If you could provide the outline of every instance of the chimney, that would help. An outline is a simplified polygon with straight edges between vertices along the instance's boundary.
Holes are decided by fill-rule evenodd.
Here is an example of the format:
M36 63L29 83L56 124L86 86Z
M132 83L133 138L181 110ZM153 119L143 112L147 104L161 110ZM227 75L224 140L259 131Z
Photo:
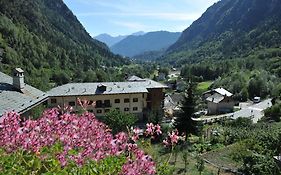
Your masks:
M23 92L25 84L24 81L24 71L20 68L15 68L13 72L13 86L18 90L22 92Z

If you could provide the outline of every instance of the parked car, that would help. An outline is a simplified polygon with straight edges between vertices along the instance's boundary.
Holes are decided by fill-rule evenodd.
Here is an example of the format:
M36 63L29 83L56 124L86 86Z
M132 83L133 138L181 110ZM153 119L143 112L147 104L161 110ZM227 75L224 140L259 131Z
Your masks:
M261 102L261 97L254 97L253 101L254 103L258 103Z

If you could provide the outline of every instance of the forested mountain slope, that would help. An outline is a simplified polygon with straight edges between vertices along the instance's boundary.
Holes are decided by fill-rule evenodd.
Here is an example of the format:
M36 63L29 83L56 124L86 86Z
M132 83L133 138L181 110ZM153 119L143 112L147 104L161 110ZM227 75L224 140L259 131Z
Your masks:
M218 60L238 58L242 58L252 56L258 58L281 56L280 45L281 47L281 1L277 0L221 0L209 8L207 10L203 15L184 31L178 41L168 49L165 61L174 64L180 65L183 63L199 62L203 60Z
M96 40L92 39L78 20L63 2L62 0L0 0L0 71L10 74L13 67L22 67L26 72L26 78L27 82L44 90L48 88L49 82L54 82L58 84L62 84L71 81L83 81L83 75L90 70L93 75L99 70L101 66L117 66L126 63L127 61L111 53L106 45Z
M135 36L136 35L131 35L121 41L110 48L112 52L125 56L132 57L136 55L142 54L142 53L150 51L158 51L162 49L165 49L171 45L175 42L176 42L180 35L180 34L181 33L177 32L157 31L155 32L149 32L143 35Z

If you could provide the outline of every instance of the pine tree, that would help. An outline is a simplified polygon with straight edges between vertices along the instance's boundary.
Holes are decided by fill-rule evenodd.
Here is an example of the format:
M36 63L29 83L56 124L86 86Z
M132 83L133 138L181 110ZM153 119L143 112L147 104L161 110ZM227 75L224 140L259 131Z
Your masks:
M196 122L192 120L195 110L195 102L193 93L192 84L190 83L189 87L186 94L182 105L181 110L176 116L174 127L178 130L180 134L184 133L185 135L192 134L190 133L195 134L196 132Z

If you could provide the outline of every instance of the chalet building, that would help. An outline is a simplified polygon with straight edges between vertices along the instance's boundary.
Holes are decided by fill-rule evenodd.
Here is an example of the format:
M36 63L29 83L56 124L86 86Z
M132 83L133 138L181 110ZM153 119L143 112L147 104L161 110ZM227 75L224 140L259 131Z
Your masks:
M210 90L204 93L203 96L206 99L208 108L208 114L212 115L215 114L220 114L225 113L232 112L235 104L235 102L233 98L233 94L222 88L218 88L216 89Z
M178 93L175 93L171 94L167 94L165 95L164 104L164 108L165 116L168 117L173 117L175 112L180 110L181 109L182 101L184 100L184 96L182 94Z
M12 111L13 111L23 115L23 116L27 116L29 113L30 109L31 109L42 103L47 100L48 97L47 94L35 88L24 83L24 72L21 68L17 68L13 70L13 75L12 77L0 72L0 118L5 112Z
M112 109L116 109L125 112L132 113L138 115L142 119L147 119L147 112L152 111L163 111L164 90L167 86L149 79L142 79L136 76L133 76L128 78L126 82L114 82L92 83L71 83L67 84L54 88L48 92L49 98L48 103L51 107L68 105L73 107L74 111L78 111L82 109L77 103L78 99L84 100L88 100L91 104L95 102L95 106L93 105L88 107L88 111L95 113L96 116L103 116Z

